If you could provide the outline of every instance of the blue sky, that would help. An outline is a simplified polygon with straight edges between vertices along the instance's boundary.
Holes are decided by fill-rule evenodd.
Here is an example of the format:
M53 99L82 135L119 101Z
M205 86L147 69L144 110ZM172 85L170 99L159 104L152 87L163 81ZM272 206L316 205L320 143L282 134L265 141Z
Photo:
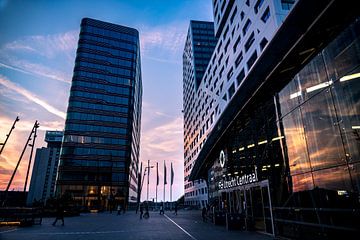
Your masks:
M145 163L149 158L154 166L158 160L161 171L165 159L169 170L170 162L174 162L175 178L173 189L173 200L183 195L183 151L182 88L182 53L190 19L212 21L212 9L211 0L147 1L72 1L68 0L56 1L40 1L0 0L0 142L3 142L15 117L20 115L20 119L0 158L0 188L4 189L15 165L35 120L41 122L36 147L45 146L44 137L45 130L62 130L64 126L64 118L66 111L81 19L85 16L139 29L140 36L143 84L143 101L141 147L140 159ZM22 189L28 160L29 148L11 188ZM155 170L151 176L151 187L150 198L155 197ZM158 190L158 199L162 201L162 176ZM169 197L167 184L167 201Z

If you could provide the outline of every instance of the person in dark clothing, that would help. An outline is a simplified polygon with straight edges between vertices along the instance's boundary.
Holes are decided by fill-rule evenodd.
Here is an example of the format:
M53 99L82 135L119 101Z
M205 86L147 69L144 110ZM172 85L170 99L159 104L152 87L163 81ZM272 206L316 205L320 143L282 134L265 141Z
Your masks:
M145 205L145 213L143 215L145 219L148 219L150 217L149 214L149 207L147 202Z
M57 220L62 220L62 226L64 226L64 208L62 204L60 203L57 204L56 218L52 225L55 226L57 222Z
M206 216L207 218L206 214L207 216L207 211L205 205L202 209L202 218L205 223L207 221Z
M143 204L140 204L140 219L142 219L143 215Z
M177 215L177 212L178 208L177 203L175 203L174 210L174 214Z
M164 214L164 204L162 203L160 207L160 215Z

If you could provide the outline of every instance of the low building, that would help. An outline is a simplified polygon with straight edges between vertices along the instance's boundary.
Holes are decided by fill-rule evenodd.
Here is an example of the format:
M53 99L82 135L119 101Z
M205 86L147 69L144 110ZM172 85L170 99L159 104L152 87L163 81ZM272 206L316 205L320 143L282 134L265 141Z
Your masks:
M45 203L50 197L54 197L55 185L58 164L62 138L64 133L61 131L46 131L45 138L45 142L47 142L47 147L43 147L36 150L35 159L32 174L29 191L27 198L27 204L31 205L35 202L40 202Z

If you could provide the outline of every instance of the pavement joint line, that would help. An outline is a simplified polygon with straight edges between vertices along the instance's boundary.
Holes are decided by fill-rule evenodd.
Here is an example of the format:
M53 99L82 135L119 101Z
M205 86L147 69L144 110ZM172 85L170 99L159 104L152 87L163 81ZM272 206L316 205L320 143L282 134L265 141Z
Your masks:
M165 214L164 215L167 219L173 223L180 229L190 237L191 239L196 240L198 240L194 237L179 225L169 217Z
M12 232L18 230L17 227L16 229L12 229L4 231L0 231L0 233L5 233Z
M102 234L119 233L123 233L127 232L123 230L118 230L116 231L101 231L91 232L87 231L81 232L56 232L42 233L38 233L36 234L45 235L78 235L95 234Z

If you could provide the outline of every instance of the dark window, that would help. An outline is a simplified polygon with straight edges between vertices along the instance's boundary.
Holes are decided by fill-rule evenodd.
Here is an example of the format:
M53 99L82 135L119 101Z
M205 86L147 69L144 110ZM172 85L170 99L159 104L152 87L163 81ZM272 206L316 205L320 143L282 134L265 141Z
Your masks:
M254 36L254 32L252 32L252 33L245 44L245 52L247 52L250 48L255 40Z
M257 54L256 49L253 54L251 56L247 62L247 66L248 70L250 69L255 62L257 58Z
M249 19L248 19L245 24L242 30L243 35L245 35L247 32L251 24L251 20Z
M241 16L241 20L243 20L245 15L246 14L242 11L240 15Z
M262 5L264 1L265 0L257 0L256 5L255 3L254 10L255 14L257 14Z
M250 6L250 0L246 0L246 5L249 6Z
M296 0L281 0L281 3L282 9L286 10L290 10L295 1Z
M241 36L239 35L234 44L233 48L234 54L236 51L237 47L240 42L241 38Z
M229 99L233 96L235 92L235 87L233 82L232 84L229 88L228 91Z
M231 24L232 24L237 12L237 7L235 7L235 10L234 10L232 15L230 19Z
M242 69L237 77L237 86L241 86L240 85L244 79L245 77L245 71L246 70Z
M238 67L241 62L243 58L243 55L242 50L237 57L235 61L235 67Z
M227 75L227 80L230 80L231 76L232 78L233 73L233 69L232 66Z
M264 37L260 43L260 47L261 51L264 49L268 42L268 40Z
M265 23L266 23L270 16L270 12L269 7L267 7L261 18L261 20Z

